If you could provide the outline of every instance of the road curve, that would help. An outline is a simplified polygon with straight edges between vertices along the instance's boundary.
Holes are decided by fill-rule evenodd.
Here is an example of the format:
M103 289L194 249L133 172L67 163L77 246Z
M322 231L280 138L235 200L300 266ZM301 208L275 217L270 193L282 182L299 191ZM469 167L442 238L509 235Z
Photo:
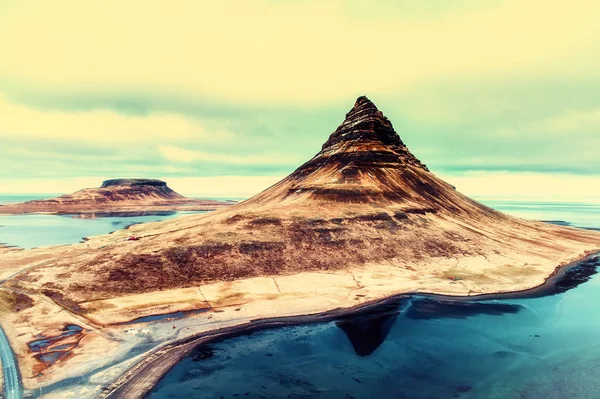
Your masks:
M7 338L2 328L0 326L0 356L4 377L4 381L5 395L6 399L21 399L21 386L16 362L11 348Z

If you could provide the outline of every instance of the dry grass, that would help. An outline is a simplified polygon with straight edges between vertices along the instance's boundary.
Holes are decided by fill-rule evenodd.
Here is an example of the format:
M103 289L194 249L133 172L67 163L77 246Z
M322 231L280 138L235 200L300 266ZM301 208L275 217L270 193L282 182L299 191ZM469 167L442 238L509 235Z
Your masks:
M16 293L11 291L5 290L0 290L0 313L18 312L25 309L29 308L33 306L33 300L28 296L20 293Z

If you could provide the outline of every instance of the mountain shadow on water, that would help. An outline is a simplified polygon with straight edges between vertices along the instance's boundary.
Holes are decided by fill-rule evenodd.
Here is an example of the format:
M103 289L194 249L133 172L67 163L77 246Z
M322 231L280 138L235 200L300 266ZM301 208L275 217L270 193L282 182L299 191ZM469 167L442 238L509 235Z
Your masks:
M363 357L371 355L376 349L380 347L387 337L391 329L395 323L400 312L399 310L390 310L392 311L381 312L371 315L365 315L354 318L336 322L336 325L345 333L352 345L356 355Z
M520 305L512 304L490 303L470 302L424 298L413 300L411 305L407 310L405 314L408 318L416 319L453 318L461 319L482 314L491 315L515 314L524 308Z
M212 346L207 344L198 345L191 351L190 356L193 362L197 362L209 359L214 356L214 350Z

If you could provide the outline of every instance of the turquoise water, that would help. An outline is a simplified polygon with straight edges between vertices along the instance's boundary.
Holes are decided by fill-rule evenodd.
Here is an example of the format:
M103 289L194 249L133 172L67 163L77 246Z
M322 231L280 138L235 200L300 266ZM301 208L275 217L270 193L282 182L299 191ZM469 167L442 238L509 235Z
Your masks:
M129 225L170 219L181 216L202 212L156 212L145 214L120 214L116 216L102 216L91 219L87 218L82 218L77 215L0 215L0 243L26 248L75 243L79 242L85 237L106 234L113 231L122 229Z
M93 217L76 215L0 215L0 243L29 249L35 247L77 243L85 237L105 234L122 229L130 225L134 224L165 220L186 215L203 212L155 212L149 213L139 212L137 213L97 213ZM16 203L36 199L48 198L56 195L50 194L1 194L0 199L0 204Z
M478 302L483 307L466 314L446 311L443 304L434 315L411 310L414 305L401 304L397 312L380 317L374 314L372 319L355 320L353 328L335 322L284 328L256 333L204 346L175 366L148 398L228 398L237 397L260 398L492 398L600 398L600 384L597 373L600 362L600 317L596 308L600 295L600 279L595 279L563 294L535 299ZM497 306L490 310L485 305Z
M509 200L480 199L480 201L486 205L503 212L515 216L530 219L556 222L557 221L567 222L575 226L587 228L600 228L600 204L596 203L574 202L560 202Z
M408 297L360 316L331 322L267 330L200 346L189 356L181 361L161 380L148 397L152 399L175 398L401 398L405 399L478 398L516 398L527 399L600 398L600 313L597 308L600 301L600 278L593 274L587 282L563 292L538 298L493 300L466 302L420 296ZM600 207L577 204L503 203L496 206L517 216L564 222L591 228L600 226ZM558 284L559 292L572 287L567 278ZM590 269L591 274L600 262L598 257Z
M23 202L31 200L36 200L50 198L57 196L61 194L0 194L0 205L10 204Z

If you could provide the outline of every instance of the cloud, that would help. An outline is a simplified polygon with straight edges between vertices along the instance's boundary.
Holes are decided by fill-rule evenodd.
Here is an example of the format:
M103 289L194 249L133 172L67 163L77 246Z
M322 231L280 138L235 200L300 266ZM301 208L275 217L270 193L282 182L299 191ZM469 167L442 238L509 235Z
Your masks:
M160 146L159 151L166 159L172 162L182 162L187 163L196 161L209 162L214 162L226 164L241 165L296 165L302 161L293 156L285 156L278 154L266 155L268 154L242 156L244 155L236 155L213 153L202 151L193 151L172 146Z
M172 176L214 176L240 173L251 174L274 174L288 171L306 156L290 155L290 146L275 136L282 135L264 126L270 121L259 114L239 119L234 111L228 119L192 116L179 113L169 113L159 110L142 114L121 113L114 109L99 109L65 110L43 107L39 108L10 102L0 94L0 178L102 176L109 178L128 176L154 177L163 175ZM298 140L292 147L298 149Z
M525 172L487 172L477 171L458 174L441 173L440 177L449 183L455 185L458 191L469 196L481 198L531 198L558 201L573 201L600 202L600 194L598 190L600 186L600 176L586 176L567 174L552 174Z
M572 110L538 121L533 122L525 127L528 132L535 132L546 135L549 133L556 135L562 135L567 136L571 134L576 134L579 139L584 135L596 137L600 136L600 108L593 108L595 109Z
M600 84L600 30L596 21L600 4L593 0L575 0L567 3L536 0L376 1L331 1L261 0L209 2L191 1L88 1L63 0L55 1L0 1L0 186L24 178L70 178L78 176L126 177L211 178L221 176L282 176L315 154L361 93L368 95L389 118L409 148L434 171L462 177L465 172L599 175L600 163L596 148L600 147Z
M248 198L258 193L274 184L284 177L282 174L278 176L228 176L210 177L188 178L169 178L168 181L170 186L175 190L186 195L191 196L226 198Z
M390 6L390 1L369 3L368 8L362 2L270 1L259 0L206 2L192 1L118 1L86 2L67 0L52 2L24 0L10 3L0 15L0 52L3 56L0 74L10 79L31 82L51 89L148 88L184 91L210 98L254 104L261 103L316 104L342 100L366 92L383 94L406 89L432 80L456 78L462 76L514 76L521 73L595 75L600 63L597 21L600 6L595 0L577 0L567 3L542 0L518 0L467 2L446 12L429 12L421 6Z
M185 140L232 140L233 134L224 130L211 131L202 126L198 121L174 114L159 113L143 116L124 115L110 110L96 110L84 112L69 112L50 110L40 110L25 106L10 103L7 99L0 96L0 137L26 137L30 139L47 139L80 142L106 142L110 143L167 141L174 142Z

